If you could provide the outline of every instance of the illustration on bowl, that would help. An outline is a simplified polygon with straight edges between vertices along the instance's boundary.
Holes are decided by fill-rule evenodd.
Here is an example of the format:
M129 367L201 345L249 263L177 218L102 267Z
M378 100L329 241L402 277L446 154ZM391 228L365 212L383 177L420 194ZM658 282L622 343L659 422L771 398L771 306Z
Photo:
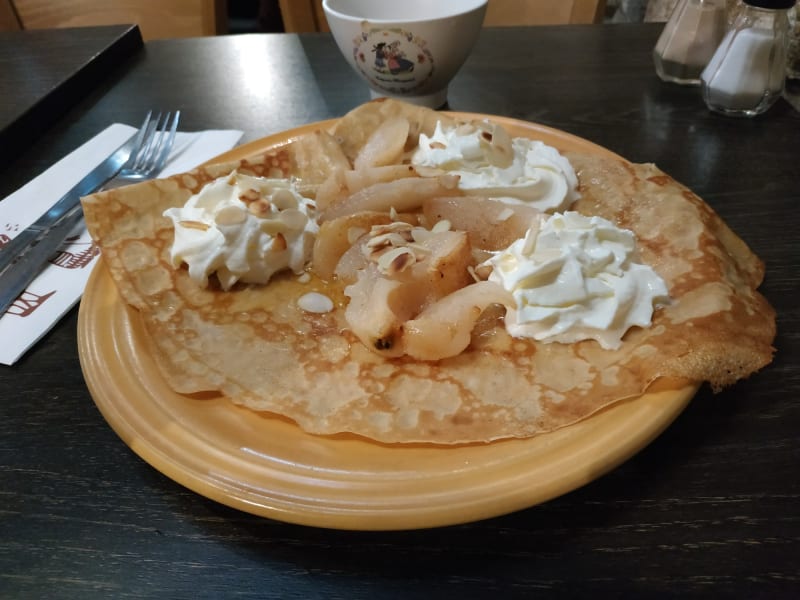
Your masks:
M387 92L395 94L409 94L417 91L432 77L434 70L434 60L425 40L404 29L371 28L366 20L362 25L362 33L353 40L353 57L360 72L375 86Z

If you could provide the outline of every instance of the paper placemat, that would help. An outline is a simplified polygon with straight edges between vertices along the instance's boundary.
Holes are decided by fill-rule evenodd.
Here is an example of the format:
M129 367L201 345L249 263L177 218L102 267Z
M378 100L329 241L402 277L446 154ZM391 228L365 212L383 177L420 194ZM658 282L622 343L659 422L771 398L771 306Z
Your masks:
M0 319L0 364L12 365L68 312L80 299L99 252L86 231L82 221L75 228L50 262ZM0 248L34 222L83 177L135 133L136 128L121 124L113 124L0 202ZM235 146L244 132L232 130L208 130L194 133L178 132L169 158L159 178L190 170Z

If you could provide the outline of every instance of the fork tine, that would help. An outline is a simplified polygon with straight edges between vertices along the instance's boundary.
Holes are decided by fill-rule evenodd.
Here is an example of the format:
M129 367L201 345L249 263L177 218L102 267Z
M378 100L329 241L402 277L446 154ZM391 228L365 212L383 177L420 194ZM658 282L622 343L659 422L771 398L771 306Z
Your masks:
M165 165L175 140L180 116L180 110L173 113L168 112L162 117L162 111L152 118L152 111L148 113L140 129L135 136L136 147L129 158L113 180L105 185L105 190L129 183L149 179L158 175Z
M152 118L145 131L143 141L139 148L129 168L136 171L142 170L147 161L152 153L152 149L161 118L162 113L160 111L153 120Z
M167 122L169 121L170 113L167 113L159 141L160 143L158 150L151 164L150 172L157 172L161 170L166 162L168 156L174 142L180 116L179 109L175 114L170 126L168 135L164 130L167 128Z
M152 171L156 159L160 153L161 148L164 142L166 126L171 116L171 112L167 112L164 116L163 120L159 120L156 133L154 137L151 145L148 149L147 155L141 166L141 170L148 173Z
M147 112L147 113L142 124L139 129L137 133L135 141L135 145L136 149L141 148L145 134L149 126L152 114L152 110Z
M129 157L123 166L123 169L131 168L136 161L144 145L146 136L151 122L152 111L148 111L139 129L136 134L133 148Z

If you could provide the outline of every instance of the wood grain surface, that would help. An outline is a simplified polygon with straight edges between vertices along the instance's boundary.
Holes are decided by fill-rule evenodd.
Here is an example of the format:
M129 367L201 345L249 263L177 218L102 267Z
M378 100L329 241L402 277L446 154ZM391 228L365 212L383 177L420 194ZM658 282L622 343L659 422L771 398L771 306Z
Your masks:
M214 35L227 32L227 0L160 0L156 2L149 0L82 0L13 0L15 11L24 30L85 27L101 25L138 24L145 40Z
M635 161L652 161L700 194L766 262L767 274L762 290L778 312L777 352L772 366L716 396L705 387L667 431L629 461L593 483L548 503L495 519L434 530L374 533L343 532L288 525L235 511L183 489L139 459L106 425L85 388L76 352L76 309L15 366L0 369L0 598L525 598L545 596L619 598L679 597L792 598L800 593L800 366L799 279L800 115L783 101L757 120L730 119L707 112L697 89L663 84L655 75L650 56L660 25L610 25L485 29L469 61L450 86L450 105L454 110L489 113L535 121L585 137ZM184 129L242 128L246 141L307 122L338 116L368 98L367 90L349 69L328 34L254 35L152 42L91 89L25 148L0 164L1 198L114 121L133 123L150 107L181 109Z

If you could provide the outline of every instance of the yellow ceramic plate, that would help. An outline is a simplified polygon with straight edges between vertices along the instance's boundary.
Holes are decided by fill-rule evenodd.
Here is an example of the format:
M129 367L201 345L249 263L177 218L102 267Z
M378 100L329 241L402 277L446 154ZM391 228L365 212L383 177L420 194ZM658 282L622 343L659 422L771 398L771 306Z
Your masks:
M186 397L169 389L147 349L144 331L137 312L124 305L102 263L93 271L81 303L78 334L81 363L90 392L107 421L131 449L165 475L200 494L243 511L288 522L331 528L372 530L420 528L461 523L504 514L540 503L586 484L627 459L657 436L683 409L697 390L697 385L646 394L603 411L575 425L529 439L450 447L378 444L353 436L315 436L306 434L289 421L236 407L221 397ZM533 136L560 149L610 155L609 151L573 135L530 123L495 117L515 136ZM258 153L316 127L330 127L331 121L314 124L240 146L218 158L222 162Z

